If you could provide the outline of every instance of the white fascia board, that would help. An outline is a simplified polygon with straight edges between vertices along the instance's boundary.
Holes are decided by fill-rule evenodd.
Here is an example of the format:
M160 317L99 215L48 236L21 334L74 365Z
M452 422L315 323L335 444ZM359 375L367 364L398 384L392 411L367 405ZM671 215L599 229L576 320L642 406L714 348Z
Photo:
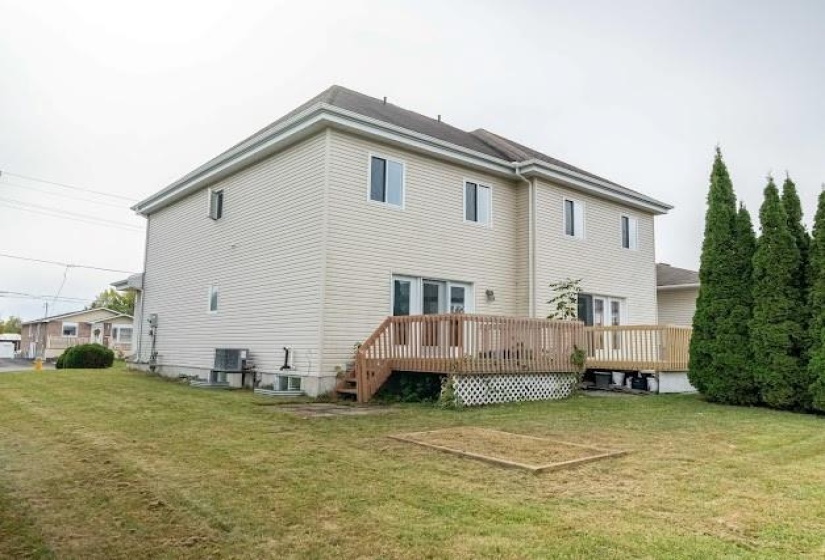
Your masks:
M329 105L324 105L324 110L331 114L326 118L330 125L356 133L438 156L445 159L504 176L515 180L515 170L514 163L445 141L398 126Z
M657 291L674 291L692 289L697 289L701 286L699 283L692 283L688 284L669 285L661 286L657 286Z
M241 168L256 162L328 126L428 153L504 176L514 177L513 163L487 155L352 112L322 103L310 108L275 128L266 131L216 160L203 166L190 177L176 182L132 207L137 213L145 215L231 174Z
M132 207L138 214L146 215L206 186L228 176L240 169L258 161L322 129L322 116L315 107L316 115L301 114L272 131L267 131L258 139L254 139L228 154L204 165L202 170L190 177L176 182Z
M551 180L598 197L616 201L658 215L665 214L674 207L670 205L642 195L636 196L616 190L616 188L608 183L573 171L538 160L529 160L519 163L519 170L522 175L528 176L532 175Z
M534 174L604 198L610 199L657 214L664 214L673 207L643 196L635 197L617 191L609 183L538 160L530 160L523 162L510 162L372 118L320 102L273 128L266 130L227 153L205 164L193 172L132 207L138 214L147 215L187 195L228 176L242 168L255 163L329 126L356 134L429 154L514 180L518 179L517 169L521 175Z

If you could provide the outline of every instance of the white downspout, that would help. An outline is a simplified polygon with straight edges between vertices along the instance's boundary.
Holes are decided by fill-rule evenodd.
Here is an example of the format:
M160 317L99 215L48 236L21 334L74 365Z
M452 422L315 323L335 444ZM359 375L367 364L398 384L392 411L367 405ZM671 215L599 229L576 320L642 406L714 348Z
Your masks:
M514 162L515 174L519 179L528 185L528 195L527 260L527 281L528 303L528 317L536 317L536 297L535 274L535 257L536 203L536 193L535 180L526 178L520 173L517 162Z

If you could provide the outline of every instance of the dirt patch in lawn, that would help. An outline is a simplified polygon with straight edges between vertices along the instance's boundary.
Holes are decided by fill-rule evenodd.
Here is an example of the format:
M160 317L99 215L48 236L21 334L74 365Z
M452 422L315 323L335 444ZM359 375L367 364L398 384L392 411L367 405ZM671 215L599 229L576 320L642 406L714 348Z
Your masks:
M584 463L625 454L626 451L610 450L538 437L475 427L458 427L440 430L395 435L390 438L458 455L481 460L503 466L526 469L535 473L569 467Z

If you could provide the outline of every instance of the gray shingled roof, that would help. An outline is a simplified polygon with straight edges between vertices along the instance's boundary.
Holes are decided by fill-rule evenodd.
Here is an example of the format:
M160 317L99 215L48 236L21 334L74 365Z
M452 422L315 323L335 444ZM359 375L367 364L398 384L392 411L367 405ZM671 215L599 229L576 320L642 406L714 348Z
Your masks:
M663 263L657 263L656 267L657 279L657 286L694 285L699 284L699 273L696 271L676 267Z
M167 188L183 183L225 158L241 153L254 143L255 139L285 122L296 115L318 104L322 103L387 123L509 162L534 159L578 173L589 178L608 183L619 192L643 199L658 202L634 190L627 188L503 137L482 129L468 132L436 119L431 118L384 101L337 85L332 86L257 132L181 178Z

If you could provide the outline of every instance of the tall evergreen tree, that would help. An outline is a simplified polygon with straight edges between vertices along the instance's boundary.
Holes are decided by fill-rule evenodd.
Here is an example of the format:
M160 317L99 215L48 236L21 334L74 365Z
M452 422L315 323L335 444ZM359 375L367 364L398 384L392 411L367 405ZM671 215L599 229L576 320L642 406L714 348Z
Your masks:
M788 219L775 184L771 178L764 191L764 201L760 210L761 235L758 240L753 262L753 315L750 326L754 373L759 387L762 401L770 407L788 409L803 407L808 390L798 351L805 335L800 323L798 305L801 298L796 276L800 266L800 256L795 239L788 226Z
M796 274L796 282L800 297L799 304L800 317L803 321L803 326L807 326L809 315L805 313L808 308L807 304L809 288L809 255L811 239L803 223L803 216L802 207L795 185L788 175L783 185L781 200L787 216L789 230L793 236L799 253L799 264Z
M752 263L756 247L756 237L754 233L749 212L741 204L734 218L734 237L731 255L731 270L737 271L736 275L728 280L727 291L728 302L727 315L719 318L716 330L716 354L714 358L716 364L717 374L708 380L705 394L709 399L727 404L744 405L754 405L760 401L759 391L754 372L751 366L750 327L752 300Z
M813 381L810 390L812 401L812 408L825 413L825 185L819 196L813 229L813 236L810 248L810 283L809 306L812 312L809 328L809 340L810 344L809 353L810 359L807 370L809 379Z
M699 270L700 285L693 325L693 333L690 346L690 364L689 379L696 388L710 399L717 401L720 397L721 378L728 376L732 372L728 369L737 359L727 357L732 348L720 340L727 340L729 333L737 331L731 326L731 305L738 300L736 286L742 271L738 269L736 256L736 201L731 180L720 150L717 146L710 177L704 237Z

